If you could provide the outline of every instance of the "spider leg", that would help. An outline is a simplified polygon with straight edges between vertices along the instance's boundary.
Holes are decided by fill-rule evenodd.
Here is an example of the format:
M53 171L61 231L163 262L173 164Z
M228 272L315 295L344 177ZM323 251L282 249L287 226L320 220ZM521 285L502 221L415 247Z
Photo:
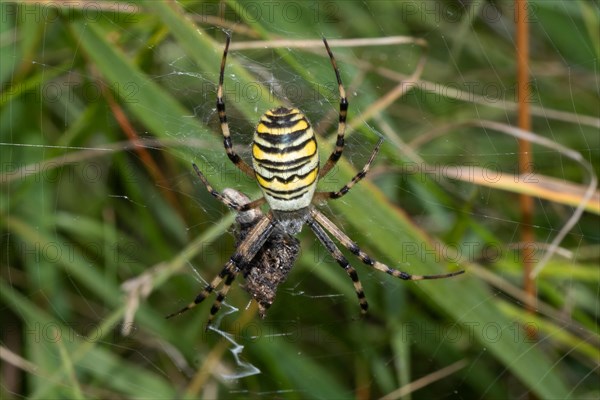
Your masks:
M196 164L192 163L193 167L199 178L203 183L210 194L227 206L239 212L247 211L258 207L265 203L265 198L263 197L245 204L240 204L216 191L208 181L201 171L199 169Z
M201 293L197 295L193 302L184 307L180 310L167 316L167 319L181 314L196 306L208 297L220 284L225 279L224 286L217 296L215 303L211 309L210 321L219 308L241 266L251 261L273 231L275 225L273 221L273 215L270 213L261 218L250 231L242 242L238 246L237 250L225 265L221 271L204 289Z
M368 303L356 270L352 267L338 248L319 224L312 218L308 218L307 224L315 234L315 235L337 262L346 272L353 282L355 291L358 298L362 314L366 313L368 309Z
M331 61L332 66L335 72L340 96L339 115L339 119L336 143L336 147L319 173L319 178L325 176L335 165L341 156L344 148L344 138L346 126L346 121L348 105L345 89L343 85L338 67L333 54L325 38L323 38L323 41Z
M233 282L238 274L238 270L235 270L229 274L226 279L224 283L223 288L219 291L215 300L210 310L210 314L207 322L206 329L210 326L214 317L221 307L222 303L226 297L227 294Z
M178 311L168 315L165 319L169 319L173 317L181 314L185 312L194 307L200 303L212 293L220 284L227 275L228 278L236 267L231 258L225 265L221 271L204 289L201 293L197 295L193 302L184 307Z
M357 256L363 263L395 277L405 280L413 280L438 279L452 277L464 273L464 270L444 274L430 275L414 275L401 271L393 269L384 264L369 257L365 252L360 249L356 243L351 240L348 236L323 214L314 208L311 208L311 217L329 232L346 248L353 254Z
M228 50L231 39L230 35L227 33L226 43L222 58L220 69L218 90L217 91L217 101L216 105L220 122L222 133L224 139L223 143L227 154L229 158L234 164L238 168L248 176L254 180L255 176L253 168L240 158L240 156L234 151L227 119L223 94L224 72Z
M369 170L371 165L379 151L380 147L383 142L383 138L380 138L378 142L372 152L368 161L358 173L354 176L350 182L345 185L339 190L335 192L316 192L313 199L317 201L322 200L333 199L337 199L343 196L357 183L365 177Z

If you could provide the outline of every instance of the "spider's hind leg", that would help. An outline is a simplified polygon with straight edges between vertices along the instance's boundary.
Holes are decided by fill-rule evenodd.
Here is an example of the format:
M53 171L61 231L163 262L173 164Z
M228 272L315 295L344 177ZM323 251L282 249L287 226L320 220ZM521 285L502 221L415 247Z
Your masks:
M335 73L340 97L338 129L336 142L334 151L333 151L325 164L319 172L319 178L323 177L334 167L341 156L344 148L344 139L346 126L346 122L348 106L348 102L345 90L335 58L328 44L327 40L323 37L323 42L325 46Z
M254 169L244 161L234 150L226 114L225 103L223 95L224 74L227 56L231 38L228 33L225 46L222 57L219 75L219 82L217 90L217 100L216 105L220 122L222 133L224 146L227 154L232 163L244 173L251 178L254 178Z

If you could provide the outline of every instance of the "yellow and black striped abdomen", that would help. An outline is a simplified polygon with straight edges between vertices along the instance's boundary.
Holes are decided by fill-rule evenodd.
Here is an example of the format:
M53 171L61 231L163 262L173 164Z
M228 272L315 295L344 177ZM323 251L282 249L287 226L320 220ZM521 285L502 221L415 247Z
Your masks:
M309 122L302 112L295 108L291 109L280 107L266 112L261 118L255 131L252 151L254 168L257 180L267 201L272 209L280 211L295 211L306 207L311 203L316 187L319 168L319 161L316 138Z

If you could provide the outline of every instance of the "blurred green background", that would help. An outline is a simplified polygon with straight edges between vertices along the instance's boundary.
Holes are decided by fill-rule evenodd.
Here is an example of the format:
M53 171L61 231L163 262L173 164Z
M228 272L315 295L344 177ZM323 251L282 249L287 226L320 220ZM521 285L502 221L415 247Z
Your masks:
M582 162L598 173L600 112L598 102L599 4L585 1L531 1L529 7L532 131L558 145L533 145L533 174L514 178L501 191L499 173L518 173L518 147L514 137L480 124L482 120L517 126L514 3L510 2L301 1L297 2L22 2L1 4L0 110L1 342L1 398L416 398L598 398L599 344L598 328L600 239L597 195L536 280L537 300L533 311L526 310L519 250L522 223L517 198L530 182L547 193L535 202L533 256L537 262L575 210L590 179ZM323 160L333 148L339 99L333 71L320 40L324 35L331 43L350 99L350 128L343 160L320 184L321 190L338 190L365 163L379 135L386 139L371 174L344 198L319 207L369 254L394 268L420 275L466 269L466 275L442 281L403 282L369 268L345 251L361 277L370 305L369 315L362 319L351 281L306 228L301 235L302 255L263 321L238 280L229 293L217 330L204 330L212 298L189 313L167 321L163 317L189 303L234 252L233 214L208 194L191 171L195 161L218 190L231 186L256 199L258 185L238 172L225 156L215 108L216 86L226 30L233 38L224 82L227 110L236 148L247 161L254 123L269 106L293 104L304 111L319 133ZM477 184L448 172L450 167L495 173ZM584 161L576 163L558 144L577 151ZM364 39L346 44L337 39Z

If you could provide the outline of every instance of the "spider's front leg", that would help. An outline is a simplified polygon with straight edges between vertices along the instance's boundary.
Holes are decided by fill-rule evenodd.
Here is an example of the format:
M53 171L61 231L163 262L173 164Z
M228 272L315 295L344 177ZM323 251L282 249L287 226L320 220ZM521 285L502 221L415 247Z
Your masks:
M355 290L361 309L361 313L365 314L368 309L368 303L358 275L355 269L350 264L335 244L319 224L312 218L308 218L307 224L315 234L319 240L330 254L333 256L336 261L346 272L353 282Z
M228 280L230 285L232 281L231 276L236 277L233 274L236 268L235 263L230 259L225 265L221 271L204 289L201 293L197 295L193 302L184 307L178 311L170 314L165 317L168 319L177 316L185 312L194 307L200 303L205 299L218 287L225 277L227 277L226 284Z
M363 263L388 274L404 280L416 280L439 279L452 277L458 275L463 274L464 270L457 271L445 274L429 275L415 275L411 274L391 268L384 264L371 258L363 251L340 229L330 220L324 215L313 207L311 210L311 217L329 232L346 248L353 254L357 256Z
M209 326L214 316L220 309L222 302L225 298L232 283L242 267L251 261L270 236L275 226L272 214L268 213L259 220L249 232L246 237L238 246L235 253L234 253L218 275L207 285L201 293L197 295L193 302L184 307L180 310L165 317L170 318L181 314L196 306L203 301L225 280L223 287L219 292L211 309L207 327ZM231 201L227 198L219 194L225 201Z

